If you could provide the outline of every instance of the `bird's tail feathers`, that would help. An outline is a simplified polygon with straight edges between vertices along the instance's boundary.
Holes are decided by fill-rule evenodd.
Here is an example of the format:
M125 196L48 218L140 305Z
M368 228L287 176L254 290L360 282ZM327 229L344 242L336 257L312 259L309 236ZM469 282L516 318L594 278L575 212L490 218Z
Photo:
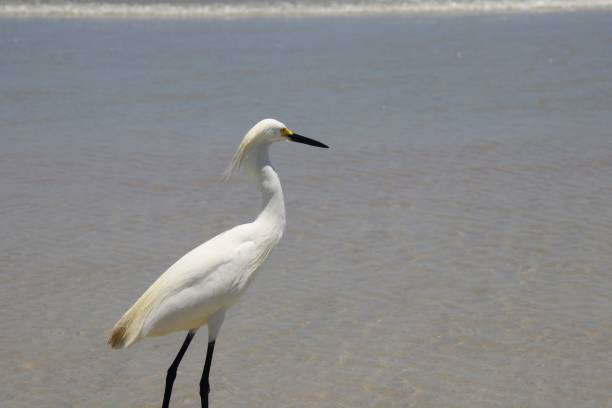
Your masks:
M140 332L142 327L143 319L139 317L139 313L132 306L115 325L112 330L107 339L107 343L114 349L122 349L129 346L139 339Z
M162 299L159 295L166 281L163 275L155 281L121 318L115 325L112 330L107 339L107 343L113 348L118 349L126 348L146 335L143 331L143 327L146 319L155 304Z

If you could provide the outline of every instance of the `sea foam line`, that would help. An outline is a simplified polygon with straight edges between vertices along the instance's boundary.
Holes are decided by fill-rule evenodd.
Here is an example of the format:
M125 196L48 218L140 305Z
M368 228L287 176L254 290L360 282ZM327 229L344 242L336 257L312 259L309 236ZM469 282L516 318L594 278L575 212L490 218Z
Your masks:
M299 3L227 4L183 4L179 5L167 3L143 4L91 3L58 3L46 4L0 3L0 17L63 18L188 18L194 19L293 16L362 16L373 15L466 14L535 13L569 12L580 11L612 10L612 0L530 0L518 1L496 1L464 2L453 1L441 2L403 2L365 3L334 3L318 5Z

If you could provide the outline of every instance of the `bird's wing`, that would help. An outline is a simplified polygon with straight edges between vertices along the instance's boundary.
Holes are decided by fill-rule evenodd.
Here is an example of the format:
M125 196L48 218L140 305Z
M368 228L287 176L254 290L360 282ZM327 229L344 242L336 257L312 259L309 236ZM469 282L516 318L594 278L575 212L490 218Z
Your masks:
M157 302L146 318L142 330L142 336L156 336L179 330L188 330L197 328L207 323L209 317L218 310L229 306L236 301L245 286L257 252L255 244L250 241L246 241L228 251L231 255L226 261L213 267L196 267L192 269L183 271L179 280L174 280L163 288L164 294L163 299Z
M189 252L177 261L152 284L116 324L109 338L109 344L116 348L126 347L139 339L148 335L157 335L170 331L183 329L174 327L185 323L194 324L193 319L196 315L205 320L209 310L212 314L226 301L231 299L243 279L241 272L247 272L258 257L256 245L250 240L250 224L245 224L222 233ZM170 325L171 320L176 323Z

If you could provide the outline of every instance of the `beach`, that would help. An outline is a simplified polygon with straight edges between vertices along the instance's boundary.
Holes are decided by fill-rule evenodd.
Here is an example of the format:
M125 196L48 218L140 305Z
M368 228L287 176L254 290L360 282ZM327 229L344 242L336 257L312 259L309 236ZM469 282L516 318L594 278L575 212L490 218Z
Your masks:
M274 117L301 134L329 144L327 151L287 143L272 147L271 156L283 184L287 210L287 232L243 300L230 311L216 345L211 382L213 407L593 407L612 405L612 114L612 11L539 12L325 16L261 16L233 19L0 17L0 231L0 357L0 397L5 407L159 407L165 373L185 334L180 333L144 341L118 353L105 345L107 332L126 309L178 257L218 233L257 216L260 195L246 177L219 181L244 133L261 118ZM205 329L201 329L182 363L174 389L173 407L199 406L198 383L206 348Z

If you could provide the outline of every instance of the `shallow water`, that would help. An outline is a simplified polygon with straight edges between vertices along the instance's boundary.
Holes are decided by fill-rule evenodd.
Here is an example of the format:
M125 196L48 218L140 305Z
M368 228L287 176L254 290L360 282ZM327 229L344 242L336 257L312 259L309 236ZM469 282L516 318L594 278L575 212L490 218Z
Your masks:
M227 184L216 183L244 132L261 117L274 116L299 132L330 144L328 151L290 144L273 147L272 158L283 180L288 212L287 234L243 300L228 315L217 344L212 377L212 406L273 407L600 407L612 404L612 205L612 53L612 14L574 14L556 15L323 19L248 19L237 22L0 20L0 171L2 178L0 217L0 308L1 398L5 407L155 407L161 402L164 373L183 339L183 333L145 341L123 352L109 351L104 342L108 329L151 282L180 255L220 231L254 217L260 205L257 193L244 177ZM198 406L197 384L204 359L205 332L201 330L180 369L173 397L174 406Z

